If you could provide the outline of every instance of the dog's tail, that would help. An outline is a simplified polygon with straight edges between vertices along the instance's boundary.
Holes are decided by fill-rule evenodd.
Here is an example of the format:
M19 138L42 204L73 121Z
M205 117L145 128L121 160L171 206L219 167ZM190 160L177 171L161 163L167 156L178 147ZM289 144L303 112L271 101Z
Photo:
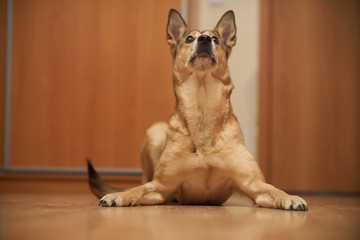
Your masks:
M98 197L99 199L103 197L104 195L115 192L119 192L124 191L123 189L119 189L111 187L105 184L102 180L100 176L96 171L91 163L89 159L85 159L87 160L88 174L88 180L90 189L94 195Z

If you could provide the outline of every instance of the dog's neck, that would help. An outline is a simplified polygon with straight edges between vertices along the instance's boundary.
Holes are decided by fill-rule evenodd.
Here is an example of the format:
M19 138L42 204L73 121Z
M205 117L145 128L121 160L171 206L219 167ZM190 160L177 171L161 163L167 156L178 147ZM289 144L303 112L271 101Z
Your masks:
M194 141L193 143L197 149L212 147L217 136L213 136L214 133L220 133L229 120L233 115L230 101L230 97L233 87L228 71L224 74L217 76L215 71L211 71L195 72L187 74L177 74L174 70L174 89L176 100L175 114L177 114L183 126ZM207 146L198 146L198 143L204 144Z

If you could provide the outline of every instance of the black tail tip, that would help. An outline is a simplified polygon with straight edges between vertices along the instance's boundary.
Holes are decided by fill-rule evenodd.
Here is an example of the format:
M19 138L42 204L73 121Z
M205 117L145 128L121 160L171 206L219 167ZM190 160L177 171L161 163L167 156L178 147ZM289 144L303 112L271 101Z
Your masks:
M88 158L86 158L86 160L88 168L91 168L89 167L93 168L92 163L91 165L91 160Z
M89 158L86 158L87 163L88 173L90 176L96 176L97 174L97 173L92 164Z

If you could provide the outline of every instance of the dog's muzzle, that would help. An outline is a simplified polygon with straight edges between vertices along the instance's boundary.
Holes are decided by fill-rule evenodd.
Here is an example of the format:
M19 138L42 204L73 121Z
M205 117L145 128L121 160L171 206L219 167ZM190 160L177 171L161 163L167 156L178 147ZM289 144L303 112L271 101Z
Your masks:
M213 45L211 37L207 35L201 35L197 40L195 53L193 55L190 59L190 63L193 63L196 58L208 58L212 60L213 64L215 64L216 63L215 56L213 52Z

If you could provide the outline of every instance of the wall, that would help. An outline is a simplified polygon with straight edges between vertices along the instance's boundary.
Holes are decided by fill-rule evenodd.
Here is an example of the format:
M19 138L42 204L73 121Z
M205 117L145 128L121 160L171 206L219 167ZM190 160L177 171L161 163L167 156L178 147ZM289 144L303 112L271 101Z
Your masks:
M202 30L207 29L211 29L215 26L222 15L228 10L233 10L235 14L237 29L237 44L233 49L229 61L229 66L232 78L235 88L232 95L232 103L235 114L238 118L245 136L245 143L252 154L257 158L258 119L257 121L258 109L258 58L259 18L258 14L259 8L259 2L256 0L225 0L221 1L201 0L195 0L191 2L193 8L191 18L191 26Z
M6 9L6 1L4 0L0 0L0 166L2 166L3 162L3 141L4 127L3 129L4 123L4 104L5 99L4 95L5 91L5 73L6 63L5 65L6 59L6 16L7 18Z

